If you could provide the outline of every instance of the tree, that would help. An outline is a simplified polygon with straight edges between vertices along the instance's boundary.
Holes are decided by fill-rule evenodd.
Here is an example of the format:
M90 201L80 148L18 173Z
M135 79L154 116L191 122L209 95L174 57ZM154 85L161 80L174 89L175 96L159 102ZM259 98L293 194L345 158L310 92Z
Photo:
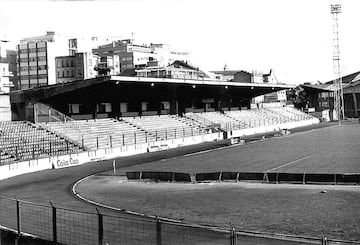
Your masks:
M296 108L304 110L309 104L311 100L310 96L301 85L291 89L288 93L288 99L293 102L295 108Z

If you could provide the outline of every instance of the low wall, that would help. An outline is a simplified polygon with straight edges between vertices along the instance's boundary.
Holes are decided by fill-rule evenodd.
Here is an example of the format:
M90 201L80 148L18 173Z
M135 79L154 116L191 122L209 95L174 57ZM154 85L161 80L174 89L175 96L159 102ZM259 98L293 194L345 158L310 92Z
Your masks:
M203 182L214 181L218 182L225 181L232 181L236 182L241 181L249 181L275 183L280 183L311 184L360 184L360 174L333 174L311 173L294 173L260 172L218 172L198 173L194 174L186 173L147 171L135 171L131 172L126 172L127 179L139 181L145 180L171 182Z
M222 133L214 133L212 134L200 135L189 137L155 142L133 145L127 145L118 147L88 151L74 154L64 155L46 158L31 160L20 162L16 162L0 166L0 180L24 174L49 169L56 169L75 166L90 162L106 160L118 157L121 157L139 154L148 152L152 149L156 149L156 151L184 146L222 139Z

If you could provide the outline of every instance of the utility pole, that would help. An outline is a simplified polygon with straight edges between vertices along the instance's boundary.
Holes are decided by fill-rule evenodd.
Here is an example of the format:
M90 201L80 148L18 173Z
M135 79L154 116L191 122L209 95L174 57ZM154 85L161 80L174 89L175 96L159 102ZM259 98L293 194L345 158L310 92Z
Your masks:
M343 89L342 82L341 74L340 59L339 38L338 27L338 14L341 13L341 6L340 4L330 5L331 12L333 19L333 70L335 78L334 83L335 90L334 93L334 110L335 108L337 114L339 125L341 124L341 120L345 118L344 109Z

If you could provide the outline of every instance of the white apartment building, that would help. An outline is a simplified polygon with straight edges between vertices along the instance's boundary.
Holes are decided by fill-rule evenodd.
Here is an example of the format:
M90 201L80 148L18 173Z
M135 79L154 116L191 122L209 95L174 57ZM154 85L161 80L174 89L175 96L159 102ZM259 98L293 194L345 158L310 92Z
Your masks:
M56 72L55 57L69 54L68 40L66 36L58 34L54 32L47 32L47 34L43 36L26 38L22 39L17 47L18 53L18 69L19 89L26 89L38 87L55 84L56 82Z

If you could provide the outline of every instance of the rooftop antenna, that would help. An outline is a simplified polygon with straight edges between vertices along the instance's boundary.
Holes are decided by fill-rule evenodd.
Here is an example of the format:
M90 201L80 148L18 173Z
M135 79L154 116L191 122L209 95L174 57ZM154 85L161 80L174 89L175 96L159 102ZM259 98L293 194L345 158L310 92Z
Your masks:
M224 71L228 70L228 67L226 62L225 60L225 64L223 70L224 68Z
M336 111L338 119L339 125L341 125L341 119L345 119L344 108L343 90L341 74L340 59L339 39L338 26L338 14L341 13L341 6L340 4L330 5L331 12L333 19L333 72L335 76L334 85L335 89L334 100L334 108Z

